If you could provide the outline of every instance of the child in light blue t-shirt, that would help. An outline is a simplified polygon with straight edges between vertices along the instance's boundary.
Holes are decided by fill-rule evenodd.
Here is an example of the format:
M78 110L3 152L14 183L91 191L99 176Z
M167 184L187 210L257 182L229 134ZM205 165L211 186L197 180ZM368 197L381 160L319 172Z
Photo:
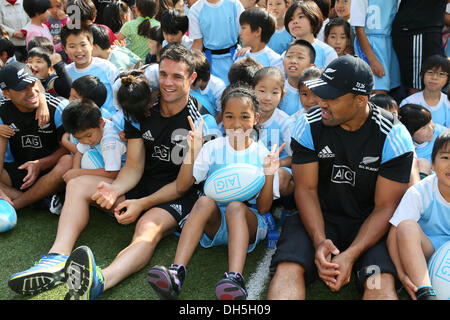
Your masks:
M199 0L191 6L189 13L189 37L194 40L192 49L196 49L203 50L211 65L211 73L221 79L227 85L229 84L228 79L228 72L233 62L233 57L238 43L239 31L239 16L244 10L244 8L239 0Z
M267 11L275 17L276 21L276 29L270 40L266 45L277 53L281 55L286 50L289 45L294 39L286 30L284 24L285 14L290 4L290 0L267 0Z
M73 82L74 81L81 77L88 75L95 76L105 85L107 92L107 98L104 104L98 107L105 108L110 114L114 114L116 110L113 103L113 93L112 86L118 73L117 69L110 61L96 57L93 57L93 39L92 30L85 28L80 29L74 28L69 28L66 24L61 31L61 41L68 56L73 62L66 66L66 70Z
M397 56L393 48L391 35L392 23L398 9L399 0L363 0L359 1L352 1L351 6L350 25L355 28L355 35L354 48L355 54L367 62L370 66L374 75L374 82L373 93L386 93L395 88L401 85L400 74L400 70Z
M446 56L434 55L424 61L420 74L424 89L424 90L411 95L405 98L399 105L400 108L407 104L418 104L428 109L432 115L433 122L444 126L450 129L450 103L447 95L441 91L449 84L450 62Z
M311 43L315 50L316 55L315 58L314 63L317 67L324 68L332 61L338 57L337 53L332 47L316 38L322 26L323 18L320 9L314 1L297 1L292 4L287 11L285 17L285 26L287 31L296 39L302 39ZM299 26L304 22L304 18L309 26L301 27ZM284 57L285 53L281 56Z
M265 9L259 8L252 8L244 11L239 18L240 28L239 36L243 47L251 48L250 50L240 57L250 56L259 62L263 67L276 66L282 70L282 60L281 56L269 47L267 45L275 31L276 21L273 16L268 13Z
M448 168L450 163L450 130L447 129L438 136L434 143L432 154L432 163L435 174L431 175L412 186L407 190L390 221L392 225L389 233L387 245L392 259L396 267L398 276L409 295L415 300L436 300L436 295L431 285L427 262L435 251L450 239L450 189Z

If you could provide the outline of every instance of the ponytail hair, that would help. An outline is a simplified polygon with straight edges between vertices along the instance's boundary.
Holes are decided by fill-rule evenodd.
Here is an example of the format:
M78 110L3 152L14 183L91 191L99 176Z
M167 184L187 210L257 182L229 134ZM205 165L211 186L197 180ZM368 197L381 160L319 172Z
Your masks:
M148 37L149 32L152 26L150 20L152 18L153 18L158 10L158 4L159 3L154 0L136 0L136 6L139 11L144 19L144 21L139 24L138 29L138 34L145 37Z
M152 91L146 79L143 75L143 71L139 70L131 70L131 71L122 73L119 77L121 81L121 85L117 93L117 100L125 115L132 120L140 122L149 116L152 103Z

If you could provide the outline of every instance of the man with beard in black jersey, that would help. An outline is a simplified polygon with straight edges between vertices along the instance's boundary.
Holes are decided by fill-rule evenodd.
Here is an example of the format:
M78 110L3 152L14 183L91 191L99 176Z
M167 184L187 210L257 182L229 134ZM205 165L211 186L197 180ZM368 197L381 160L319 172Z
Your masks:
M268 299L305 299L306 286L319 276L334 293L350 282L352 270L356 272L356 283L363 293L363 299L397 299L395 287L396 271L386 247L386 236L389 226L389 221L408 186L413 156L413 142L405 127L390 113L368 102L373 85L373 77L370 67L361 59L346 55L331 62L320 77L305 83L320 99L319 108L312 109L298 120L292 133L291 145L293 152L292 167L295 184L295 199L299 214L289 215L284 224L271 265L273 275L268 294Z
M0 137L0 187L12 201L13 205L16 210L32 204L46 197L51 198L49 208L52 213L59 214L61 205L57 205L57 195L51 196L64 188L63 174L72 167L72 160L65 148L60 145L60 140L64 131L61 120L61 113L67 102L47 94L45 96L50 117L49 122L41 126L36 118L36 112L39 106L42 93L39 88L39 79L33 75L31 71L25 64L18 62L13 62L0 69L0 87L6 100L0 101L0 124L7 125L15 132L9 139Z
M184 151L187 147L186 135L190 129L188 115L195 121L200 119L197 102L189 96L190 86L196 78L190 52L180 45L174 45L161 56L159 68L159 99L152 105L147 102L140 114L131 111L135 104L130 109L124 108L125 120L125 135L128 140L126 161L115 180L97 176L80 176L69 181L66 190L66 200L63 207L54 244L38 265L10 277L9 284L12 289L23 294L33 294L47 290L65 281L68 286L67 299L94 299L104 291L114 286L127 277L146 266L160 240L180 228L198 197L197 189L193 188L183 194L179 194L176 187L176 179L183 160ZM107 267L102 270L96 267L93 254L87 246L82 246L72 251L74 245L82 231L89 221L89 207L92 203L113 214L118 223L126 225L137 221L134 235L130 244L118 254L115 260ZM139 81L131 80L136 87Z

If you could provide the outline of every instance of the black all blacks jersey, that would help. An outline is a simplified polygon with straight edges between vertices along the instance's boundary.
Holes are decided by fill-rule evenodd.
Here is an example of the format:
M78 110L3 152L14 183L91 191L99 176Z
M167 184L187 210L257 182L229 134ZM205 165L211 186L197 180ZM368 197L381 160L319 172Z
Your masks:
M191 116L194 122L201 117L196 100L190 97L188 102L185 108L174 116L168 117L161 116L159 101L155 103L149 116L139 123L130 119L125 116L125 126L124 130L127 139L143 138L145 149L145 163L144 176L150 178L151 180L161 182L161 186L171 182L175 180L177 176L182 163L183 158L188 149L186 137L190 129L190 126L187 117Z
M35 120L36 111L25 113L19 111L10 100L4 100L0 101L0 124L6 124L15 131L14 135L8 139L8 145L5 156L6 162L17 162L19 165L31 160L35 160L43 158L53 153L60 147L59 142L64 132L61 116L63 108L69 103L66 99L62 100L46 93L46 98L50 116L49 122L41 127L37 126L39 121Z
M298 119L292 132L291 146L293 151L292 164L304 164L318 161L319 165L318 192L320 204L325 218L332 221L339 217L345 217L362 221L371 213L374 207L374 200L375 188L378 175L394 181L405 183L409 182L410 173L413 156L413 143L410 135L401 122L390 113L369 103L370 113L364 124L357 130L352 132L344 130L339 126L325 126L322 121L321 108L311 110Z

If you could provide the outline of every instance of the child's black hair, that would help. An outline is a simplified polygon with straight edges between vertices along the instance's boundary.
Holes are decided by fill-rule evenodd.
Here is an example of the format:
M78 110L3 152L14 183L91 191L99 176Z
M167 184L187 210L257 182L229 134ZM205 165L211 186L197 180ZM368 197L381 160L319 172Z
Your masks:
M50 54L52 54L54 51L54 46L51 40L46 37L39 36L31 39L30 40L27 45L27 51L29 51L35 47L39 47L43 48Z
M105 86L98 77L90 75L86 75L79 78L72 82L72 89L76 91L79 95L85 98L92 100L97 106L101 107L105 102L107 98L107 90Z
M422 106L417 104L404 104L399 110L398 118L405 126L409 132L412 137L416 131L417 131L421 128L426 125L432 120L432 116L429 110Z
M158 3L154 0L136 0L136 7L139 11L144 19L144 21L139 24L138 29L138 34L142 36L147 37L150 29L151 28L151 24L150 19L154 17L158 9Z
M433 163L435 162L436 158L436 157L441 150L443 150L446 152L450 152L450 129L446 129L438 135L435 141L433 146L431 158Z
M264 67L260 63L253 58L249 56L236 60L232 65L228 73L228 78L230 85L234 85L238 83L242 84L246 84L247 86L251 86L253 82L253 78L257 71Z
M120 77L121 81L121 85L117 93L117 99L119 104L123 111L125 116L139 122L144 120L150 113L152 105L152 99L151 95L152 91L145 78L142 70L130 70L130 71L121 73Z
M392 110L398 108L397 103L394 98L389 95L383 93L379 93L374 95L369 98L369 101L382 108L383 109L387 110L392 112Z
M30 18L32 18L39 14L42 14L52 7L51 4L50 0L23 0L23 8L24 10Z
M253 78L252 88L256 88L255 87L258 83L262 79L268 76L273 76L279 79L277 81L282 91L284 90L285 80L283 72L277 67L271 66L267 67L264 67L256 72Z
M289 27L289 23L292 19L294 14L297 9L301 9L303 13L306 17L309 20L314 37L316 37L320 30L322 26L324 18L320 9L314 1L294 1L287 11L286 11L284 23L285 23L285 29L290 33Z
M90 27L91 33L92 31L93 40L93 44L98 46L103 50L109 49L111 46L109 33L107 29L100 25L94 24L93 23Z
M86 27L89 23L87 22L94 22L97 16L97 9L95 5L92 0L67 0L67 9L71 6L77 6L79 9L80 14L79 18L82 26Z
M164 37L163 35L161 26L158 26L160 25L152 27L149 31L148 38L153 40L157 42L162 45L163 41L164 41Z
M324 32L324 39L327 40L331 31L332 28L338 26L343 26L345 34L348 39L347 44L348 47L353 47L351 39L352 39L352 30L349 22L347 21L343 18L339 17L335 17L325 25Z
M228 101L232 98L245 98L249 100L252 104L255 114L259 113L259 103L254 91L254 90L249 87L245 86L237 85L229 85L223 92L221 98L221 103L222 113L226 112L225 111L225 107Z
M310 62L311 64L314 63L316 56L316 52L313 46L308 41L301 39L297 39L299 40L293 40L289 45L286 50L286 54L290 48L297 45L306 47L308 49L308 53L310 58Z
M0 38L0 56L5 51L8 57L9 58L13 56L16 50L15 46L14 45L9 39L5 38Z
M209 82L211 73L210 72L210 64L208 60L205 55L201 51L197 50L192 50L192 55L193 61L195 65L195 72L197 73L197 77L193 84L195 86L197 80L201 80L206 82L207 83Z
M79 133L92 128L99 128L100 124L100 120L102 117L100 109L93 101L85 98L84 99L71 101L68 106L63 110L62 115L62 120L63 126L66 132L73 134Z
M442 72L446 72L447 74L447 79L446 83L444 87L448 85L449 81L450 69L450 61L448 57L444 55L442 55L437 54L429 57L423 62L420 74L423 88L424 86L424 76L426 72L430 70L438 69L440 68Z
M248 9L241 13L239 20L240 25L248 24L252 32L254 32L261 28L261 42L267 44L270 40L275 31L276 27L276 20L273 15L266 10L262 8L257 7Z
M189 20L186 14L178 10L174 9L169 9L166 11L162 12L160 21L162 30L164 33L174 35L181 31L183 35L187 32L189 25Z
M41 47L35 47L29 51L28 52L28 58L34 57L38 57L42 58L47 64L49 68L50 67L52 66L51 58L50 60L50 55L48 52L48 51Z
M127 14L129 7L125 1L119 1L113 1L109 2L103 10L103 23L109 27L113 33L119 32L124 22L122 19L123 15Z
M93 43L93 36L92 32L90 28L86 26L79 28L70 28L66 25L61 28L60 36L62 45L65 47L67 43L67 39L70 35L74 35L77 36L81 34L85 34L87 38L90 43Z

